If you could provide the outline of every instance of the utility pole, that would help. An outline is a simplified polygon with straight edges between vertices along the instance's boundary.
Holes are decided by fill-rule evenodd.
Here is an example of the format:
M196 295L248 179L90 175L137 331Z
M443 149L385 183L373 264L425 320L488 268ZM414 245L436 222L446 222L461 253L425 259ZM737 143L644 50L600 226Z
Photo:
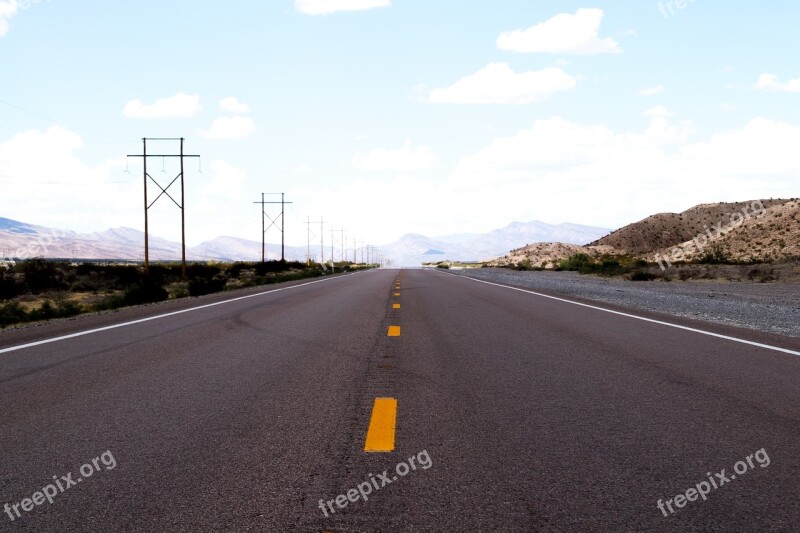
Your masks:
M294 203L292 202L285 202L285 197L284 193L262 193L260 202L252 202L255 204L260 204L262 211L262 256L261 263L265 262L265 240L266 242L265 234L272 226L277 225L277 221L271 217L266 212L265 205L276 204L280 204L281 206L280 222L281 240L281 261L285 261L285 205ZM265 194L276 195L281 194L281 202L269 202L265 201ZM271 221L270 225L265 227L265 217Z
M316 224L318 221L312 221L308 215L306 225L307 223L307 265L311 265L311 257L310 253L311 247L311 238L312 232L310 231L312 224ZM322 247L323 241L323 233L321 230L320 234L321 252L325 249ZM320 260L320 264L324 263L324 255L321 255ZM319 222L322 230L323 225L323 221L321 216L321 220Z
M324 265L324 225L323 218L321 215L320 220L320 238L321 260L320 264Z
M335 263L334 250L334 236L335 230L331 228L331 258L332 264Z
M341 260L345 262L344 245L344 229L343 226L341 230L336 230L332 229L331 231L332 235L332 242L333 240L333 234L335 233L339 233L341 234L342 246L342 253ZM331 245L332 249L332 262L333 260L333 241Z
M182 277L186 279L186 249L185 228L184 157L200 158L200 155L188 155L184 153L184 144L185 138L143 138L143 154L130 155L126 157L141 157L143 162L144 206L144 268L145 274L149 274L149 219L148 215L149 209L165 194L181 211L182 259ZM180 173L164 188L147 172L147 160L152 157L165 159L176 157L180 159ZM147 154L147 141L160 142L180 141L180 154ZM148 203L148 178L162 191L152 202ZM171 196L167 190L180 178L180 203Z

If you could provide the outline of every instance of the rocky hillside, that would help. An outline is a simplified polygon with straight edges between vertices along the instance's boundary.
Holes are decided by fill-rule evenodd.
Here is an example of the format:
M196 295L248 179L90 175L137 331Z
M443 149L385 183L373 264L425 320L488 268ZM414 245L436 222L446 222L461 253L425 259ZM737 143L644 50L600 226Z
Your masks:
M578 246L560 243L539 243L514 250L490 263L494 265L516 264L526 260L536 267L553 268L559 261L577 253L584 253L592 257L614 256L663 263L690 262L708 258L722 262L774 262L800 258L800 200L771 199L731 203L701 204L680 213L660 213L621 228L585 246Z
M681 213L662 213L650 216L641 221L625 226L589 244L589 246L609 246L622 255L646 255L658 250L675 246L693 239L699 234L704 233L706 228L713 228L721 222L723 227L732 224L731 217L740 214L747 219L759 212L774 206L784 204L788 200L762 200L756 201L729 203L703 204L691 208Z

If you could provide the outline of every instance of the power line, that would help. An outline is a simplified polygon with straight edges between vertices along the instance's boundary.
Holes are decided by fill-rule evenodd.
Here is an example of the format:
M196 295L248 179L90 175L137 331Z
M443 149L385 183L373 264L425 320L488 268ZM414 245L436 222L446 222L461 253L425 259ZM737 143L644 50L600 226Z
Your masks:
M281 204L280 224L281 240L281 261L285 261L285 205L294 203L292 202L285 202L285 193L261 193L262 198L260 202L252 202L255 204L260 204L262 211L262 264L266 259L265 249L266 245L266 231L277 224L276 220L266 214L265 205L270 204ZM265 202L265 194L276 195L281 194L281 202ZM269 219L271 223L268 227L265 227L265 218Z
M144 201L144 220L145 224L144 239L144 265L145 273L149 274L149 228L148 211L164 194L181 210L182 242L182 277L186 279L186 254L184 176L184 157L200 158L200 155L190 155L184 154L184 144L185 138L180 138L143 138L143 153L139 155L130 155L126 157L141 157L143 161ZM180 172L166 187L162 187L147 171L147 160L152 157L170 158L175 157L180 158ZM152 141L180 141L180 154L147 154L147 140ZM162 191L152 202L148 204L148 177ZM168 189L180 178L181 198L180 204L169 194Z
M120 142L116 143L107 143L110 144L118 144L123 142L127 143L130 140L108 135L94 133L89 131L74 127L62 121L57 120L23 108L0 98L0 103L4 104L19 111L49 122L52 124L63 124L70 129L88 136L101 138L112 139Z
M311 221L310 215L309 217L308 215L306 225L307 223L307 265L310 265L311 259L310 251L311 249L311 225L317 223L317 221ZM320 264L324 264L323 230L323 220L321 216L319 223L321 228L320 235L320 243L321 249Z

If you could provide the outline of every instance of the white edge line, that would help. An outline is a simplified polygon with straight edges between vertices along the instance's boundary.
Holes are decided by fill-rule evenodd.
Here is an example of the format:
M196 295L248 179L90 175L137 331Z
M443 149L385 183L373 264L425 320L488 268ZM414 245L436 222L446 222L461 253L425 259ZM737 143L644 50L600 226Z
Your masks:
M800 352L792 350L738 338L672 323L648 318L575 301L540 293L534 291L487 281L465 276L458 275L457 277L463 279L468 279L476 282L483 283L530 294L545 298L575 305L605 312L638 320L675 328L700 334L723 339L739 343L789 354L796 356L800 356Z
M60 341L92 334L169 317L225 304L278 292L306 286L336 279L342 279L342 275L338 277L322 279L291 286L278 288L266 291L194 307L153 316L135 320L83 331L67 335L60 336L6 348L0 350L0 354L2 354Z

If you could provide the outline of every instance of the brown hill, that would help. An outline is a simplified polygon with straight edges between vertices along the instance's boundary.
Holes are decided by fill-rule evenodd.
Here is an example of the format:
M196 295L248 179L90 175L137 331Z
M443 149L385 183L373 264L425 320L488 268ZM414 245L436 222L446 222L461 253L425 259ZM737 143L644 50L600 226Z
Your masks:
M776 262L800 258L800 201L796 199L771 199L732 203L700 204L681 213L663 213L654 215L614 231L608 235L585 246L568 245L561 243L538 243L514 250L505 256L492 261L491 266L514 265L527 260L534 267L554 268L559 261L577 253L584 253L592 257L613 256L664 263L693 262L708 258L723 262Z
M592 243L587 246L605 245L617 250L617 254L640 256L651 254L655 251L673 247L691 240L705 232L705 228L714 228L719 222L726 226L731 224L732 213L745 213L745 217L754 211L784 204L792 200L758 200L745 202L706 204L698 205L680 213L660 213L623 227Z
M685 261L696 261L710 255L716 259L738 262L761 262L768 263L779 262L800 258L800 200L788 200L774 203L762 212L745 219L739 223L729 222L719 227L711 227L705 234L701 233L675 246L655 251L667 258L666 254L675 254L677 249L683 251Z

